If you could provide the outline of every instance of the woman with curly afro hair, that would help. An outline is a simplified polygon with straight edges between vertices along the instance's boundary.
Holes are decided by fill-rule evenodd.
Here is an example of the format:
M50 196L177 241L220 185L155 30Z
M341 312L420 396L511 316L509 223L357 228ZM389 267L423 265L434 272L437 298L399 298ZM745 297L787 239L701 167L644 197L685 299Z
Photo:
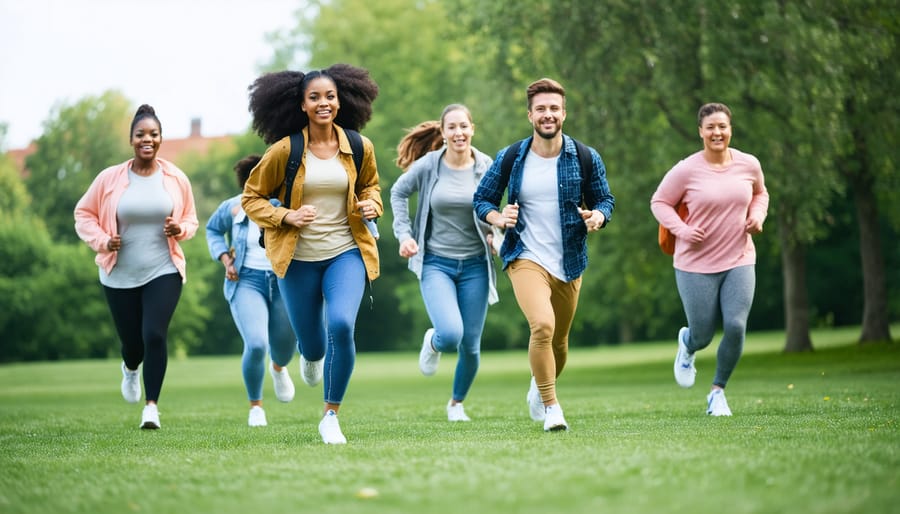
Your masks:
M379 260L375 237L365 223L380 216L383 211L374 149L370 140L361 136L363 151L361 165L357 171L347 130L359 131L370 118L378 88L365 69L338 63L326 69L308 72L286 71L264 74L248 87L253 129L270 145L244 186L241 204L248 216L264 230L266 254L272 264L299 347L301 375L306 385L315 386L324 378L324 414L318 429L325 444L346 444L337 416L355 364L355 323L367 280L372 281L379 276ZM290 153L290 134L301 133L304 151L289 196L284 189L285 169Z

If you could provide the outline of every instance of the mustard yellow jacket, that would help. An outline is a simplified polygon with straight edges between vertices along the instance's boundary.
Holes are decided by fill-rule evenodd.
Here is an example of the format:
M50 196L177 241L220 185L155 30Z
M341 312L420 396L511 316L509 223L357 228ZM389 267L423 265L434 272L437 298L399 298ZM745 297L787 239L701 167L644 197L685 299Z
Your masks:
M290 137L285 137L269 147L248 178L241 199L242 206L247 215L260 227L265 229L265 241L266 253L277 276L283 278L292 259L296 244L300 236L300 229L290 225L281 225L289 210L282 206L274 207L268 199L283 184L285 177L285 168L290 152ZM365 225L355 205L360 200L373 200L376 205L377 216L381 216L383 212L377 168L373 145L368 138L362 136L364 152L361 168L358 175L353 161L351 147L343 129L335 125L339 140L339 158L348 175L350 187L348 191L347 204L348 220L353 237L359 247L366 269L369 281L376 279L380 273L378 250L375 239ZM305 176L306 154L305 149L292 189L291 202L295 209L302 205ZM304 148L308 148L308 130L306 126L302 131ZM282 187L277 196L283 204L285 194Z

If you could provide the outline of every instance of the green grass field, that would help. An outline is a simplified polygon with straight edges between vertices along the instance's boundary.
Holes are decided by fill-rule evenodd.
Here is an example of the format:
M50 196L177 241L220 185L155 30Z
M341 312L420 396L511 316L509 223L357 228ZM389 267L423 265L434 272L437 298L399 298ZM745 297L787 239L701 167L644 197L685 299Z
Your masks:
M276 402L267 376L265 393L269 427L249 428L238 357L171 359L160 405L162 430L139 431L140 405L125 404L120 395L118 360L0 365L0 512L93 513L432 513L721 513L900 513L900 345L855 346L856 330L815 332L816 353L797 355L780 354L784 334L749 334L744 356L727 389L732 418L711 418L705 415L705 395L713 373L715 345L697 355L698 384L688 391L675 386L671 370L674 342L573 350L558 389L571 430L548 434L528 417L524 399L529 377L525 352L487 353L465 407L473 422L448 424L444 413L456 358L445 354L437 377L425 378L418 373L416 352L360 354L340 418L348 446L323 446L316 430L321 411L321 388L307 388L299 379L295 362L291 366L298 397L289 405ZM377 497L356 497L362 487L375 488Z

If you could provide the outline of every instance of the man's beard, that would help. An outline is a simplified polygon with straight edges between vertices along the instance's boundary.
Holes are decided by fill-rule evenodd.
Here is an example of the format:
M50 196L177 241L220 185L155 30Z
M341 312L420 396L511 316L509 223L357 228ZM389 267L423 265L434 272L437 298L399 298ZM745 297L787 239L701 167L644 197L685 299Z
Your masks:
M539 128L536 127L536 131L541 138L547 140L551 140L555 138L559 134L560 130L558 124L552 131L548 133L544 132Z

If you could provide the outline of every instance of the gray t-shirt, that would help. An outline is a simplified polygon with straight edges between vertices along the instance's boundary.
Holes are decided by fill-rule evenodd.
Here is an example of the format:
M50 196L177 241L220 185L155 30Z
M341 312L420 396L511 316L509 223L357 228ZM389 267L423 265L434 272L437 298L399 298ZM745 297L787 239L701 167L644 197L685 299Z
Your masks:
M431 196L430 229L426 242L426 252L448 258L462 259L484 255L484 248L474 220L473 198L476 185L473 167L462 170L448 168L441 158L438 173L438 178Z
M165 217L172 215L173 202L163 185L163 174L160 169L145 178L128 170L129 185L123 194L117 207L117 221L119 233L122 238L122 246L118 253L115 266L109 274L100 266L100 282L107 287L123 289L139 287L160 276L178 272L171 258L167 238L164 232Z

